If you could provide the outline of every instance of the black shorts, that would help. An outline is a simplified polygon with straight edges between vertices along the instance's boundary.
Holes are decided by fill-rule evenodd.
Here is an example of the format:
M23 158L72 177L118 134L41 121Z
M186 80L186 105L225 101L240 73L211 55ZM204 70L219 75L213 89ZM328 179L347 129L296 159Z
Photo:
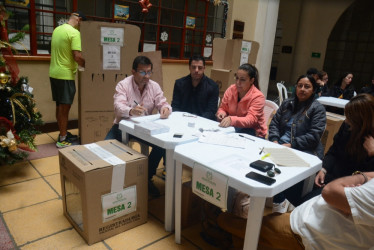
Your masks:
M53 101L55 101L57 105L62 104L72 104L73 102L76 90L75 81L73 80L66 80L51 78L50 76L50 79L52 94Z

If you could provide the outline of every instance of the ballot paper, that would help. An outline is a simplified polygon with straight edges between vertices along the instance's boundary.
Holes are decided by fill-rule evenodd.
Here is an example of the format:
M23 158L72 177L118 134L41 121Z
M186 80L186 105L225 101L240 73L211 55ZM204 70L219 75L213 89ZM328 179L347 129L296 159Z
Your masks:
M288 148L268 148L264 147L264 152L269 155L269 157L273 162L279 166L285 166L289 167L293 166L302 167L309 167L310 165L303 159L290 149Z
M158 134L165 133L169 132L170 128L168 126L151 121L145 121L134 125L134 130L149 135L154 135Z
M154 115L149 115L133 117L130 117L129 120L135 123L149 122L153 122L160 119L160 115L158 114Z
M226 134L214 132L203 132L199 138L199 142L211 144L227 146L232 147L241 148L245 148L246 139L245 138L233 136L229 134Z

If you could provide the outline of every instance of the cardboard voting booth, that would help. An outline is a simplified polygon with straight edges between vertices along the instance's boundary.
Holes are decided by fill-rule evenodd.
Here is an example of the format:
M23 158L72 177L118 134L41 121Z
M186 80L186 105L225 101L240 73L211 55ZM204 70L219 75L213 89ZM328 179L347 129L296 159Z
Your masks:
M82 44L82 53L86 63L84 71L79 72L79 131L82 144L103 140L113 124L114 117L113 106L113 97L116 84L125 77L131 74L132 63L137 54L140 35L140 30L137 26L125 24L90 21L82 22L80 29Z
M115 140L108 140L95 143L64 148L59 151L60 172L63 208L64 215L82 237L86 240L88 244L92 244L147 222L148 182L148 176L147 157Z
M82 22L80 29L82 44L82 54L86 61L86 65L84 71L80 71L78 76L79 82L79 131L82 144L85 144L103 140L113 124L114 118L113 96L115 92L115 88L118 82L131 75L133 61L137 55L143 55L149 57L153 64L153 74L150 78L159 83L162 89L162 57L160 51L146 52L138 53L139 40L141 32L138 26L120 23L113 23L90 21Z
M259 48L259 43L254 41L245 40L239 39L233 39L215 38L213 41L213 53L212 57L213 61L213 66L210 77L219 85L220 97L222 98L226 90L231 84L235 83L234 76L239 66L245 63L249 63L255 65L257 60L257 56Z

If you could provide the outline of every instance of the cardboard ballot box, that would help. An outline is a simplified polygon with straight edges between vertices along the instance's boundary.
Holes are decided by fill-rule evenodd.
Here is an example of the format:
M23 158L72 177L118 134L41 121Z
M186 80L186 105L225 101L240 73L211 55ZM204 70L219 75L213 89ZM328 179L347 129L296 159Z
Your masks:
M90 244L97 242L147 222L147 208L148 194L147 190L148 178L147 157L115 140L109 140L90 144L67 147L59 151L60 173L62 190L63 212L67 219L84 239Z
M341 125L344 121L345 120L345 116L339 115L334 113L326 112L326 128L324 133L321 139L321 142L324 147L324 153L326 154L328 150L333 143L333 139L336 133L338 132Z

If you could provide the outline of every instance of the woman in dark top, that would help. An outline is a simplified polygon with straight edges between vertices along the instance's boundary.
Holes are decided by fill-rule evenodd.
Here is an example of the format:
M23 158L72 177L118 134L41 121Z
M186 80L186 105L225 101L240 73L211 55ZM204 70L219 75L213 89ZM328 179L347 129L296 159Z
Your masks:
M353 74L350 72L346 72L341 76L332 88L331 91L330 95L337 98L349 100L354 96L354 88L351 83L353 79Z
M352 98L349 103L345 106L345 111L346 119L341 126L338 132L334 137L333 145L331 146L323 159L322 168L315 177L315 187L313 191L306 195L302 200L305 201L317 195L321 194L323 187L328 183L338 178L351 175L356 171L360 171L365 172L370 171L374 171L374 153L370 145L374 144L374 97L368 94L361 94Z
M316 99L315 93L319 87L313 77L303 75L297 80L295 97L284 101L271 121L269 128L269 141L281 144L305 152L316 155L321 159L323 158L323 147L320 141L322 135L325 129L326 123L326 112L324 107Z
M374 157L364 144L370 143L374 136L374 97L368 94L361 94L352 98L349 103L345 106L345 110L346 120L341 126L338 132L334 137L334 142L326 154L323 161L322 169L317 175L315 179L315 184L320 188L332 180L345 176L351 175L354 171L374 171Z
M320 88L312 76L307 76L303 75L297 80L296 89L296 96L283 102L271 122L269 129L269 140L276 143L318 156L321 160L323 157L323 147L321 143L321 138L326 126L326 112L324 106L317 101L316 91ZM303 181L273 197L273 212L283 213L286 212L289 205L289 201L294 205L298 205L301 200Z

